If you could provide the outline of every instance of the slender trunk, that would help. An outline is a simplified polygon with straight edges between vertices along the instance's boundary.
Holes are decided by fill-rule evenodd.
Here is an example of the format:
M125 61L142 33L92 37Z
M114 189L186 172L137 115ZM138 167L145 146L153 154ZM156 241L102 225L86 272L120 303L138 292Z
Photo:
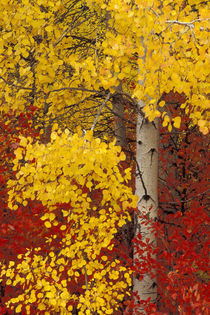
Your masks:
M116 139L117 140L116 145L118 145L122 147L123 149L126 145L126 128L124 118L124 108L123 99L121 95L116 93L112 98L113 100L113 110L115 117L115 124L114 131Z
M121 146L122 151L126 152L128 148L127 146L126 131L126 124L124 112L125 111L124 100L121 94L115 94L113 95L112 100L113 110L115 121L114 130L114 134L116 138L116 144L117 146ZM132 246L132 241L134 233L133 234L134 226L134 220L126 222L126 224L121 227L120 230L122 233L122 243L124 246L124 253L128 255L127 256L131 258L133 257ZM121 86L117 87L121 90Z
M136 178L136 194L139 198L138 207L140 214L142 211L146 212L148 218L153 218L154 220L157 216L158 198L158 143L159 134L158 131L158 121L150 122L139 114L138 113L137 121L136 138L137 136L136 159L136 167L137 171ZM141 300L145 300L151 297L151 302L156 303L157 297L157 291L156 278L152 279L149 274L145 274L142 280L135 278L133 283L134 287L134 293L136 290ZM140 232L143 243L148 238L150 243L156 245L156 239L150 229L151 225L145 225L140 217L135 217L136 223L136 235ZM147 253L139 257L136 250L134 253L134 262L136 258L140 262L144 260L144 256L146 257ZM140 102L140 108L143 108L144 104ZM151 271L155 274L155 270Z

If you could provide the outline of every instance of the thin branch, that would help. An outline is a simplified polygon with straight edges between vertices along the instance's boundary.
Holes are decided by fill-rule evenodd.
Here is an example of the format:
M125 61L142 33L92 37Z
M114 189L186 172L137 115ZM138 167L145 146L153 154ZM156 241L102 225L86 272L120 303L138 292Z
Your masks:
M61 35L53 45L53 49L54 48L59 44L59 42L63 41L62 40L68 33L71 29L70 25L69 28L68 26L62 35Z
M177 202L173 201L175 202L160 202L160 204L177 204L186 203L195 199L196 197L201 196L209 192L210 189L207 190L201 193L197 194L193 197L189 199L183 200L181 200Z
M97 51L98 47L97 49L98 43L98 30L96 27L96 32L95 47L95 60L96 68L98 68L98 49Z
M196 22L200 22L206 20L204 21L209 20L209 18L207 19L196 19L192 21L188 22L184 22L176 20L169 20L165 22L171 24L176 24L183 25L187 26L191 28L192 27L194 27L194 23Z
M119 114L115 112L107 105L106 104L106 108L112 113L116 116L117 116L124 121L129 123L133 125L134 126L136 126L136 124L130 120L123 117Z
M122 95L126 97L136 108L139 114L141 114L141 116L145 117L145 113L143 112L141 108L139 108L139 106L138 102L133 99L129 94L121 91L117 91L117 93Z
M50 93L64 91L64 90L75 91L89 92L92 93L97 93L100 91L92 90L84 88L80 87L82 88L67 87L63 87L63 88L56 89L48 92L48 96Z
M34 88L29 88L18 85L15 84L8 81L1 76L0 75L0 79L1 79L7 84L16 88L27 90L28 90L32 91L33 89Z
M83 266L85 275L85 280L86 290L88 290L88 283L87 270L85 265Z
M89 15L87 18L78 23L74 26L73 27L71 26L67 27L64 32L56 41L53 45L53 48L55 48L62 40L71 30L79 26L83 23L87 21L90 17Z
M106 97L104 101L100 107L98 112L96 116L92 126L91 128L92 132L94 130L98 120L103 108L104 108L106 104L109 100L111 96L111 92L109 92Z

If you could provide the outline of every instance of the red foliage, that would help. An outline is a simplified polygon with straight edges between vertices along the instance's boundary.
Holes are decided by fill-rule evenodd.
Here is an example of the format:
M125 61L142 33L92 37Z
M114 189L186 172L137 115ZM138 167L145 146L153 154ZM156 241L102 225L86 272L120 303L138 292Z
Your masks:
M184 96L177 93L171 93L163 97L166 102L167 109L171 114L171 118L178 116L182 116L182 123L179 130L176 129L169 133L166 128L160 127L160 149L159 156L160 160L159 187L159 218L158 222L153 222L153 229L157 236L158 242L157 249L153 248L141 240L141 234L137 235L134 241L134 247L137 248L141 261L136 263L133 269L139 279L146 273L150 273L151 269L155 266L157 273L158 303L154 306L149 300L144 301L139 297L127 303L125 314L140 314L139 307L144 310L147 314L180 314L184 315L193 314L209 314L208 263L209 230L208 203L207 197L208 193L208 167L209 154L207 150L208 144L208 136L204 136L199 132L197 128L192 126L190 119L185 115L184 110L180 109L180 104L185 101ZM157 260L155 263L151 258L153 253L157 253Z
M20 134L30 136L37 138L39 134L37 131L32 129L32 113L20 114L18 119L10 115L5 115L0 121L0 137L1 141L0 152L0 192L1 196L0 201L0 206L2 210L0 213L0 228L1 232L0 241L0 258L5 261L14 260L18 254L25 252L27 248L34 245L39 235L41 243L43 231L40 228L40 221L37 215L44 210L42 206L39 202L28 203L30 204L26 207L20 206L16 212L10 210L7 206L7 181L15 176L12 167L12 161L14 157L14 151L18 146L20 140L18 137ZM35 246L39 246L39 242L38 244Z
M182 115L182 123L180 129L169 134L165 132L164 128L161 129L162 134L160 150L160 157L161 167L159 187L159 200L160 208L159 219L162 224L162 232L159 236L159 264L163 273L158 273L159 277L158 284L160 299L159 303L161 311L167 312L167 314L179 312L179 314L208 314L208 259L208 245L209 224L207 194L208 196L208 177L207 179L209 154L207 149L208 145L208 136L204 136L199 132L197 128L192 126L189 118L185 116L179 106L184 99L176 99L176 95L172 95L172 102L169 95L167 100L173 117Z
M150 273L154 267L157 271L158 301L157 305L153 305L149 300L143 301L139 296L139 306L134 299L126 300L121 309L123 314L140 314L137 307L141 306L149 315L183 314L208 314L208 238L208 225L209 221L207 203L208 184L206 176L208 168L209 155L207 151L208 137L200 134L196 127L191 126L190 121L180 109L180 105L184 100L184 96L174 93L164 96L169 111L173 117L182 115L182 124L179 130L173 130L171 134L165 129L161 127L160 131L161 137L160 143L159 222L154 222L153 227L158 239L158 247L154 248L146 242L142 241L140 233L138 234L133 246L137 248L140 256L144 252L144 261L138 262L132 267L132 250L131 242L133 235L133 228L132 223L120 229L114 241L115 245L110 255L110 259L117 258L125 265L131 266L140 279L144 273ZM54 241L58 243L62 236L59 226L44 230L38 216L46 210L38 201L29 202L27 207L20 206L15 212L8 209L7 204L7 181L15 175L12 169L13 150L18 147L18 138L19 134L30 136L37 139L39 134L33 127L32 118L35 108L28 114L21 114L18 119L8 115L0 120L0 205L2 210L0 214L0 258L6 261L15 260L18 254L25 252L27 248L41 247L42 251L46 251L44 237L57 232L58 238ZM18 288L2 285L0 295L0 303L15 295ZM134 145L135 137L133 126L129 125L127 135L129 139L129 148L134 154L135 150ZM84 279L80 278L78 282L72 283L70 290L79 294L80 290L79 283L83 283ZM121 165L122 169L130 164L135 175L135 165L128 156L126 161ZM94 190L91 197L96 203L101 197L100 190ZM4 304L0 305L0 314L6 314ZM157 254L157 261L152 259L153 252ZM36 314L36 310L31 309L31 314ZM60 205L64 210L67 205ZM134 187L134 179L130 184ZM10 124L5 123L10 120Z

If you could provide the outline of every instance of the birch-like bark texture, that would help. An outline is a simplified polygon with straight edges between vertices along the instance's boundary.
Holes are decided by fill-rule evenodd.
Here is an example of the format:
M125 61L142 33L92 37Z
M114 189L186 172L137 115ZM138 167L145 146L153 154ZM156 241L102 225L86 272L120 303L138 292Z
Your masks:
M158 127L158 121L150 122L140 114L138 114L137 121L136 138L137 136L136 153L136 168L137 172L136 177L136 195L139 197L138 206L139 211L145 211L149 217L154 219L157 217L158 199L158 140L159 136ZM151 297L151 302L156 303L157 299L157 290L156 279L151 279L149 275L146 274L142 280L134 279L134 293L136 290L141 300L145 300ZM155 237L150 230L150 225L145 225L139 217L135 217L136 232L136 236L140 231L143 243L147 238L152 244L156 245L156 241ZM139 262L142 262L135 249L134 254L134 262L136 258ZM140 108L144 107L143 102L139 102Z

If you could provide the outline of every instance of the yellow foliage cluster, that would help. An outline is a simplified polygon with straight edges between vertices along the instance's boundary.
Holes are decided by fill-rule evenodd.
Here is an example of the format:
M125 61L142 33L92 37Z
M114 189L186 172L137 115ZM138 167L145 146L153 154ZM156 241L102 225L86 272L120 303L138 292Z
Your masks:
M120 82L123 86L123 90L127 89L130 95L145 102L145 115L151 121L162 114L161 108L157 104L163 93L173 90L186 95L187 102L182 105L187 115L191 117L194 124L198 125L203 133L208 133L208 121L207 116L209 87L208 76L208 64L209 60L208 47L208 28L207 3L202 1L163 1L143 1L112 0L108 1L98 0L77 1L55 0L48 2L42 0L34 2L29 0L5 0L0 2L0 9L3 14L0 21L0 78L1 110L7 111L11 110L24 111L31 102L41 110L45 117L56 117L60 119L69 115L72 125L81 117L85 120L84 109L94 112L95 103L90 96L109 89L113 94ZM128 87L130 81L135 82L135 88L131 91ZM179 128L179 117L172 125ZM171 120L166 104L167 119ZM92 117L86 121L91 122ZM83 106L78 109L79 104Z
M74 108L74 116L73 120L75 121L84 113L75 109L74 105L81 104L85 101L86 109L90 109L92 105L88 98L93 90L91 82L91 69L92 59L84 73L87 84L83 84L83 79L79 70L82 56L81 50L87 51L87 47L81 47L79 54L71 53L78 40L73 38L81 36L85 38L88 36L90 41L93 36L90 31L93 27L97 28L98 21L96 16L88 10L84 10L83 14L84 1L69 1L65 0L61 1L53 0L48 2L40 0L35 2L30 0L7 0L0 2L0 11L5 13L1 15L0 23L0 111L6 112L15 111L17 114L21 112L27 111L31 104L39 109L39 121L44 116L44 121L49 121L49 118L56 117L58 121L64 121L70 110ZM89 49L89 55L95 55L95 52Z
M17 297L10 299L8 306L16 305L16 312L20 311L23 306L30 315L30 305L36 303L38 312L44 310L48 311L53 310L62 314L71 314L72 307L76 301L81 314L91 314L96 311L100 314L111 314L123 298L126 290L131 284L131 272L121 265L118 259L110 261L103 250L111 251L113 247L112 241L119 227L123 226L129 218L128 207L136 207L137 197L132 194L132 190L125 184L131 179L130 169L126 169L123 175L118 166L126 157L113 141L109 145L94 137L90 130L83 137L82 133L71 135L68 129L63 132L55 129L51 135L51 142L47 144L33 143L31 138L21 137L20 145L15 152L14 168L17 172L16 179L8 182L9 190L9 205L14 211L19 203L27 203L27 199L38 199L51 210L44 213L41 219L47 228L59 225L61 230L65 231L64 236L58 248L53 249L45 256L39 255L40 247L33 252L29 250L26 255L19 255L20 263L10 262L9 266L1 266L0 279L6 277L8 285L20 285L25 291ZM68 287L71 281L81 281L82 275L85 280L82 286L84 293L79 296L68 291ZM61 210L56 206L60 203L69 204L69 209ZM96 191L101 191L101 198L97 199L91 195ZM62 221L57 220L58 211L62 211ZM50 243L56 234L45 240Z
M187 101L182 107L192 120L193 124L197 124L204 134L208 133L208 116L207 111L209 107L209 101L208 97L209 89L209 80L208 27L209 23L208 10L205 3L200 1L189 1L183 2L182 0L170 1L143 1L109 0L106 5L103 1L96 1L88 0L89 5L94 5L98 8L100 3L102 11L105 10L109 12L112 29L106 32L106 39L102 45L109 61L106 65L106 71L110 71L116 80L122 80L133 79L137 85L131 95L144 101L146 105L144 109L145 114L151 122L157 117L167 114L164 119L164 125L172 129L171 122L170 112L167 112L167 103L165 107L166 112L162 113L161 108L165 105L157 106L158 101L164 92L168 93L173 90L186 95ZM135 59L138 66L138 72L134 78L132 55L139 56ZM181 121L181 117L176 117L173 123L174 127L179 128Z

